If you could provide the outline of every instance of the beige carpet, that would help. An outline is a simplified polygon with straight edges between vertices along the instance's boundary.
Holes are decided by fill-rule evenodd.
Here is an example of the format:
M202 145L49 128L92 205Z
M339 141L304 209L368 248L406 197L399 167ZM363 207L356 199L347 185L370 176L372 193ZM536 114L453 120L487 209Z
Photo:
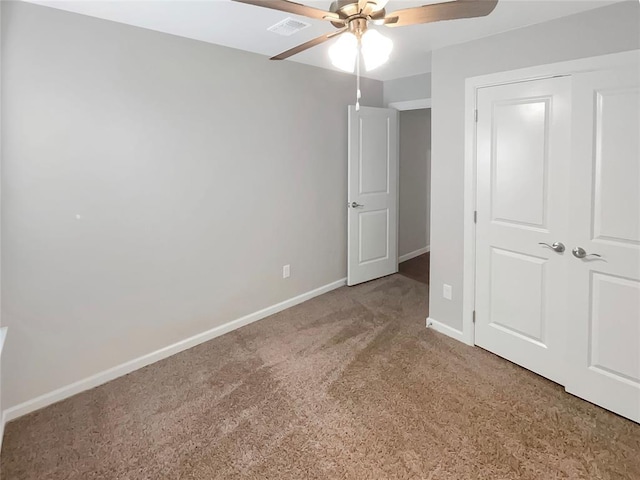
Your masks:
M345 287L8 424L1 459L1 480L26 479L48 480L59 479L438 479L640 479L640 426L566 394L562 388L480 349L468 347L425 328L427 285L397 275L352 288Z

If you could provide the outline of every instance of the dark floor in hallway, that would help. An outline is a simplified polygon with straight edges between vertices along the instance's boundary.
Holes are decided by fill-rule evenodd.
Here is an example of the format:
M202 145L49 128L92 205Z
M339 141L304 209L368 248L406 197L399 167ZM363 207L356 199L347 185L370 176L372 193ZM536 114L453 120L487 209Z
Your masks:
M399 273L407 277L425 284L429 285L430 252L426 253L406 261L399 264Z

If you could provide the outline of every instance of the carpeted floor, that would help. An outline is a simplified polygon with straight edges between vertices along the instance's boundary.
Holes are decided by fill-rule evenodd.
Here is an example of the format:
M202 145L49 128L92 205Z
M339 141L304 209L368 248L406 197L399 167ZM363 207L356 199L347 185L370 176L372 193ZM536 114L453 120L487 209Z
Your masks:
M468 347L425 328L427 285L400 275L395 275L351 288L345 287L7 424L1 462L1 480L110 479L470 479L640 479L640 426L565 393L559 386L480 349Z

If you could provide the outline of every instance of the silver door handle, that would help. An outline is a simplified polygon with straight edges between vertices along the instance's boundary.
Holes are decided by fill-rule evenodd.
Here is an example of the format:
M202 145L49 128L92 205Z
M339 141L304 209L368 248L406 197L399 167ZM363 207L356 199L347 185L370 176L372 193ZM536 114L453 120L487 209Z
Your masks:
M354 208L363 207L365 206L354 201L349 204L348 203L348 207Z
M601 257L601 255L593 253L590 254L585 251L582 247L575 247L572 251L573 256L577 258L582 259L588 257L588 256Z
M539 242L539 245L543 245L553 250L558 253L563 253L565 250L565 246L564 244L560 242L556 242L551 245L548 244L543 242Z

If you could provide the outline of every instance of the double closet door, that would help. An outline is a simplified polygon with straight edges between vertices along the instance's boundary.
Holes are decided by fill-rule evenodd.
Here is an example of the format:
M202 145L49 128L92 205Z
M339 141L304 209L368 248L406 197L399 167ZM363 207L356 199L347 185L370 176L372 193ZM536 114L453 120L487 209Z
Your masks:
M640 105L638 64L627 67L488 87L478 89L477 158L476 298L475 344L565 386L567 391L640 423Z

